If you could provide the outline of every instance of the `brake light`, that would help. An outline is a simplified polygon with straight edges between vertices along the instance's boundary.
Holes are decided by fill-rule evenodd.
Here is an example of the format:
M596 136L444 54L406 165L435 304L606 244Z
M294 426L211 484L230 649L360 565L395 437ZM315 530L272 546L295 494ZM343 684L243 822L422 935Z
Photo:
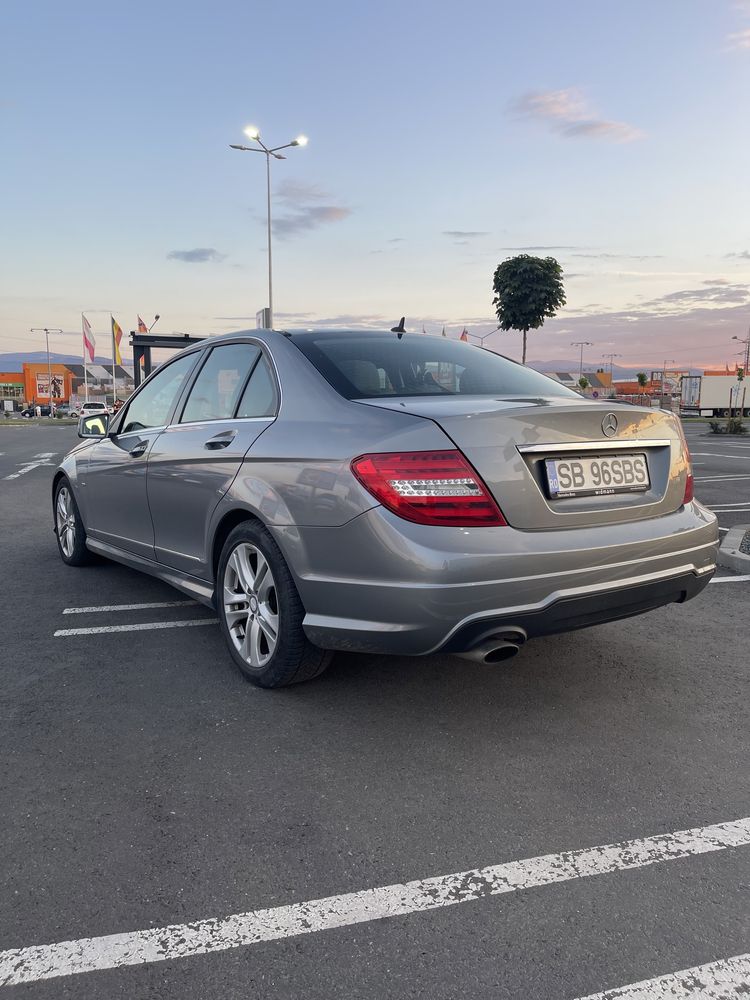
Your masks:
M358 457L351 464L352 471L361 484L385 507L404 519L421 524L452 526L496 526L508 524L479 476L460 451L456 450L370 454Z
M692 473L690 470L687 475L684 495L683 500L683 505L691 502L694 498L694 478Z

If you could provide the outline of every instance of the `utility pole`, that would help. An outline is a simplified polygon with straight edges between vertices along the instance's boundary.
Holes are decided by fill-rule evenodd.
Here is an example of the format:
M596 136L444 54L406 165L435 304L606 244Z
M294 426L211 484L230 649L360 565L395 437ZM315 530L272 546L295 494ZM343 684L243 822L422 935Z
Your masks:
M604 359L609 359L609 364L610 382L609 386L610 394L614 397L613 378L613 359L622 356L621 354L615 353L604 354Z
M585 346L594 346L592 342L587 342L571 342L571 346L580 347L580 355L579 376L579 380L582 376L583 372L583 350Z

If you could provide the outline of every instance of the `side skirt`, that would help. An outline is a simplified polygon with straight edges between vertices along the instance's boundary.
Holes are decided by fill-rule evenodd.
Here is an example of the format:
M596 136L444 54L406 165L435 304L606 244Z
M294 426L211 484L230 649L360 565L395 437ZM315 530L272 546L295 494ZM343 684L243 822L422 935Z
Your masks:
M95 553L139 571L146 573L163 581L209 607L213 607L214 588L206 582L182 573L178 573L159 563L139 556L98 540L88 537L86 541L88 549Z

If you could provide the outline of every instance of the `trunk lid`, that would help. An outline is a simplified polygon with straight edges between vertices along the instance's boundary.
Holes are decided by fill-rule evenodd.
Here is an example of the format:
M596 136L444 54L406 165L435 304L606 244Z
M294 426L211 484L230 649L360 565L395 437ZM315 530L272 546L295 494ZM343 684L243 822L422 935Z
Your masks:
M483 479L510 525L523 530L541 530L633 521L668 514L682 507L689 462L678 424L670 413L615 403L556 397L510 398L433 396L359 400L364 405L370 405L420 416L435 422L465 455ZM646 491L552 499L547 482L546 458L573 459L584 457L645 455L651 485ZM613 432L611 416L615 417L616 427Z

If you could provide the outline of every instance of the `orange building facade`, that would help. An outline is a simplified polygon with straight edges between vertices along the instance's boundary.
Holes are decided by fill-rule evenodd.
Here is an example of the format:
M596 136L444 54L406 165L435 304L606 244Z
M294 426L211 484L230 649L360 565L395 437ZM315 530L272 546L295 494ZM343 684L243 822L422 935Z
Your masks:
M24 363L22 372L0 372L0 399L8 399L29 404L48 403L50 398L50 373L52 384L51 394L53 402L67 402L71 396L74 374L63 364L51 364L49 370L45 362L40 363Z

